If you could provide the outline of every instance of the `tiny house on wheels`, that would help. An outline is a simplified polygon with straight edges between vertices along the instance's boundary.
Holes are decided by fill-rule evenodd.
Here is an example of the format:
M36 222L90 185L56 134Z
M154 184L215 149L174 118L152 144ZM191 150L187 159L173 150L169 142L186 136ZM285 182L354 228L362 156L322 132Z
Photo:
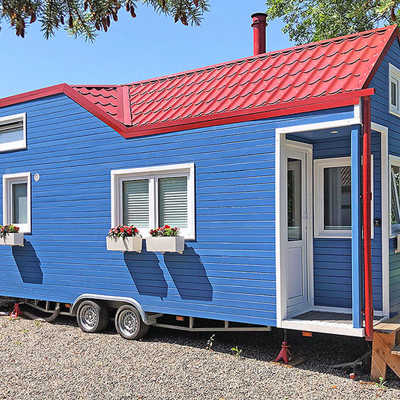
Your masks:
M265 53L265 14L253 16L254 56L171 75L120 85L74 85L62 84L0 99L0 189L2 196L0 223L12 231L0 235L0 296L27 302L38 308L76 315L82 330L99 332L113 315L118 330L126 339L144 336L150 324L190 330L203 329L268 330L272 327L371 338L375 322L400 312L400 178L400 49L398 28L392 26L272 52ZM110 229L119 225L135 227L139 233L126 239L107 237ZM152 237L150 230L166 225L179 228L178 236Z

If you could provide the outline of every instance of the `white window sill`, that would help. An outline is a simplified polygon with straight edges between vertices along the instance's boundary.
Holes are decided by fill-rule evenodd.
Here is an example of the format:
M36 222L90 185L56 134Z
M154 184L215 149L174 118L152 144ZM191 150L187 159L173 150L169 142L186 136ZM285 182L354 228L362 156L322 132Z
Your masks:
M398 117L400 117L400 111L395 110L391 108L389 109L389 113Z
M314 238L319 239L330 239L328 238L335 239L350 239L352 238L352 234L350 230L349 232L321 232L317 234L314 235Z

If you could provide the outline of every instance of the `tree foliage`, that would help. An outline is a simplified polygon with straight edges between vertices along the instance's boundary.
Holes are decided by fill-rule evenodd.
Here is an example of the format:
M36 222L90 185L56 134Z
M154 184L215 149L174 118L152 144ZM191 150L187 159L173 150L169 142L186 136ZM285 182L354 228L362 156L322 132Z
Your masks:
M400 0L266 0L267 12L267 20L270 21L276 18L281 18L285 24L283 29L284 33L288 33L290 39L298 44L321 40L333 37L345 35L360 31L372 29L379 26L400 22Z
M199 25L205 12L209 10L208 0L0 0L0 23L11 25L15 30L17 36L25 37L27 26L38 21L46 39L51 38L58 29L65 27L75 36L81 36L88 40L94 40L97 31L108 31L112 21L118 21L118 16L120 9L125 9L135 19L138 5L144 5L153 8L155 12L169 16L185 25Z

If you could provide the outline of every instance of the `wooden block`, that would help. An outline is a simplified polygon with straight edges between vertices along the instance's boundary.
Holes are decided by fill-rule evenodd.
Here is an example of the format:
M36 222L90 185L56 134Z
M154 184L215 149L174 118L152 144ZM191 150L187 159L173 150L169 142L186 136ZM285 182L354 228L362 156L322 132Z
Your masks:
M392 354L392 349L395 347L396 333L388 333L374 332L373 343L372 360L371 369L371 379L376 380L382 377L384 380L386 377L386 371L388 365L399 378L400 376L400 356Z
M385 322L377 324L374 328L374 331L383 332L396 332L400 331L400 323L396 323Z
M400 330L400 314L399 314L394 317L378 324L374 326L374 331L387 332L399 332Z
M380 377L382 377L385 381L386 377L387 367L385 360L383 360L380 356L375 353L372 353L371 372L371 380L375 381L379 381Z
M397 345L393 347L391 351L391 354L394 355L400 356L400 345Z

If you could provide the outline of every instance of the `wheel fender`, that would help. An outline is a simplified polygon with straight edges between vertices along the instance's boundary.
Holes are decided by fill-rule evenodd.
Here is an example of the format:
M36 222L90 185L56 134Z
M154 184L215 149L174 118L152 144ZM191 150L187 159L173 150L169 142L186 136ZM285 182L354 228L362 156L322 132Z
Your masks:
M138 311L144 323L151 326L151 322L147 318L146 314L138 301L132 298L127 297L109 296L105 295L89 294L83 294L77 297L72 306L71 311L72 314L76 314L79 304L84 300L93 300L112 301L116 301L125 303L133 305Z

